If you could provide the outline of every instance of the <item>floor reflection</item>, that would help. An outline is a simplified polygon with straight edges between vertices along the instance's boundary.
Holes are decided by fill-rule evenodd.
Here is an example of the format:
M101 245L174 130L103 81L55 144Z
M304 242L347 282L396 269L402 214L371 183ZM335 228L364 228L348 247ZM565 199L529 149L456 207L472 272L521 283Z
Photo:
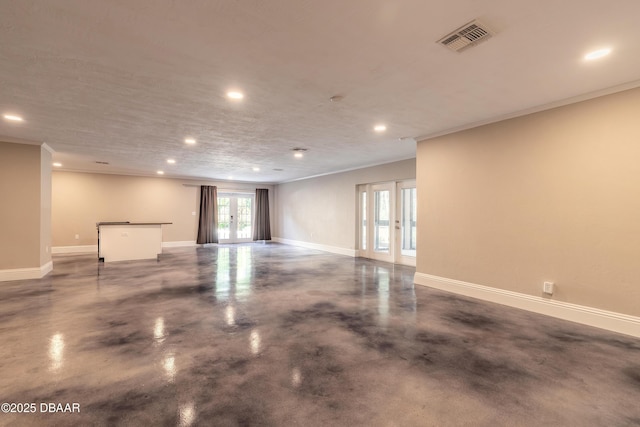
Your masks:
M374 268L374 275L377 280L378 305L379 323L382 326L387 326L389 317L389 295L390 285L389 270L384 267L375 267Z
M252 246L239 246L236 248L237 254L236 285L236 290L235 295L237 299L241 301L244 300L251 295L252 275Z
M220 247L218 250L218 256L216 262L216 289L215 294L217 299L221 301L233 300L236 301L245 301L252 295L253 275L253 255L251 246L235 246L231 247Z
M166 378L169 383L173 383L175 379L177 370L176 367L175 358L174 354L170 353L165 356L162 364L164 369Z
M223 301L227 300L229 297L231 287L230 274L230 247L219 247L215 267L216 265L216 272L215 293L217 300Z
M189 402L188 404L180 405L178 413L178 427L187 427L191 426L194 422L196 418L195 404L193 402Z
M230 305L225 308L225 318L227 326L234 326L236 322L235 321L235 317L236 311L234 306Z
M50 371L56 372L60 370L64 363L64 346L65 348L64 338L63 334L59 333L55 333L50 339L48 352L50 360Z
M162 317L158 317L155 321L153 335L154 335L154 339L156 344L161 344L165 339L166 338L165 333L164 318Z
M295 388L299 387L302 381L302 376L300 368L296 367L295 366L292 370L291 377L291 383L294 388Z
M254 329L254 330L251 331L249 341L250 339L250 350L253 355L257 355L260 353L261 349L261 339L260 335L258 331Z

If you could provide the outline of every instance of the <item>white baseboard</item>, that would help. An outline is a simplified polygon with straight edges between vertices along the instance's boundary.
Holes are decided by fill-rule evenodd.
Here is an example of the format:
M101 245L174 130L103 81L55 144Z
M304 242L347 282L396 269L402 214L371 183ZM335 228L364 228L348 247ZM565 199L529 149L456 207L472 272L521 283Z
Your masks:
M289 245L296 246L328 252L353 257L357 257L357 250L353 249L349 249L332 246L300 241L274 237L273 241Z
M640 317L632 316L585 306L551 300L540 297L480 285L442 277L416 272L414 276L414 283L420 285L431 287L450 292L497 303L530 311L566 320L600 328L637 337L640 337Z
M194 241L172 241L170 242L162 242L162 246L163 248L182 247L187 247L196 246L196 242Z
M76 246L65 246L51 247L51 254L68 254L93 253L97 253L98 249L98 245L80 245Z
M51 254L71 254L94 253L98 253L98 245L82 245L80 246L60 246L51 248ZM196 246L195 241L172 241L170 242L162 242L162 247L164 248Z
M38 279L43 277L47 274L53 270L53 262L49 260L49 262L39 267L32 268L28 268L10 269L0 270L0 281L26 280L31 279Z

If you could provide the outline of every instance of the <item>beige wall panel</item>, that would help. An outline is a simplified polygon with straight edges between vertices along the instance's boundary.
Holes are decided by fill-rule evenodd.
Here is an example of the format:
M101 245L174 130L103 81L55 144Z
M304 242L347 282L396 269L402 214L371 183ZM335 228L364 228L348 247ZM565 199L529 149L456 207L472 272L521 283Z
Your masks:
M52 153L46 147L41 147L40 150L40 266L45 265L51 261L51 242L52 238L51 219L51 198L52 186L51 182L52 166Z
M356 249L356 213L357 203L356 186L360 184L408 179L415 179L415 159L402 161L346 172L281 184L276 187L277 212L278 218L275 236L286 239L350 249Z
M163 226L163 242L186 241L196 241L199 205L199 185L217 185L219 192L223 189L240 189L245 191L254 192L256 187L270 189L270 196L273 196L273 187L261 185L211 182L197 182L176 179L54 171L53 176L52 226L53 230L53 246L96 245L97 239L96 222L106 221L157 222L172 222L172 225ZM80 237L77 241L76 234Z
M417 149L418 213L418 272L534 295L541 296L543 280L557 283L553 299L632 315L640 315L640 111L640 88L420 142Z
M41 172L40 146L5 142L0 142L0 270L11 269L40 267L40 232L41 196L40 191L41 185L40 170Z

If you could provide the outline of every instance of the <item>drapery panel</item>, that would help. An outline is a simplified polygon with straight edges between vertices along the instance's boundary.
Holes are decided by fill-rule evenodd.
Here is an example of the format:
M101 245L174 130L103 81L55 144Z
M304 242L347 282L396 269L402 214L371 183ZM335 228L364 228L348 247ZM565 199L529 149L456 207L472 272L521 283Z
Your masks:
M253 241L262 240L271 240L269 206L268 189L256 189L255 204L255 220L253 236Z
M200 211L197 240L197 244L214 243L218 243L218 214L217 191L217 186L206 186L202 185L200 193Z

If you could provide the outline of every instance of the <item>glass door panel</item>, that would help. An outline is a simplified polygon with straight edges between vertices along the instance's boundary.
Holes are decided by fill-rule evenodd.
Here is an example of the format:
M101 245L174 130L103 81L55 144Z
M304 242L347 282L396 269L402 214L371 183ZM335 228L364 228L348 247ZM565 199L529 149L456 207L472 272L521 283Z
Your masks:
M230 205L230 197L218 197L218 236L219 240L228 240L230 237L230 224L231 220Z
M396 221L395 220L396 241L395 262L401 264L415 266L416 262L417 214L417 197L416 184L414 180L397 182Z
M366 190L360 192L360 202L361 224L360 249L365 251L367 248L367 237L368 233L367 232L367 194Z
M236 197L237 205L237 222L236 235L238 239L252 239L252 205L253 197L245 196L247 197Z
M401 195L401 211L400 215L401 239L401 254L405 256L416 256L416 219L417 211L416 207L417 203L416 194L416 188L403 188L400 193Z
M374 192L374 222L374 251L381 252L390 253L390 248L389 244L390 240L390 208L389 204L390 200L390 190L378 190Z

